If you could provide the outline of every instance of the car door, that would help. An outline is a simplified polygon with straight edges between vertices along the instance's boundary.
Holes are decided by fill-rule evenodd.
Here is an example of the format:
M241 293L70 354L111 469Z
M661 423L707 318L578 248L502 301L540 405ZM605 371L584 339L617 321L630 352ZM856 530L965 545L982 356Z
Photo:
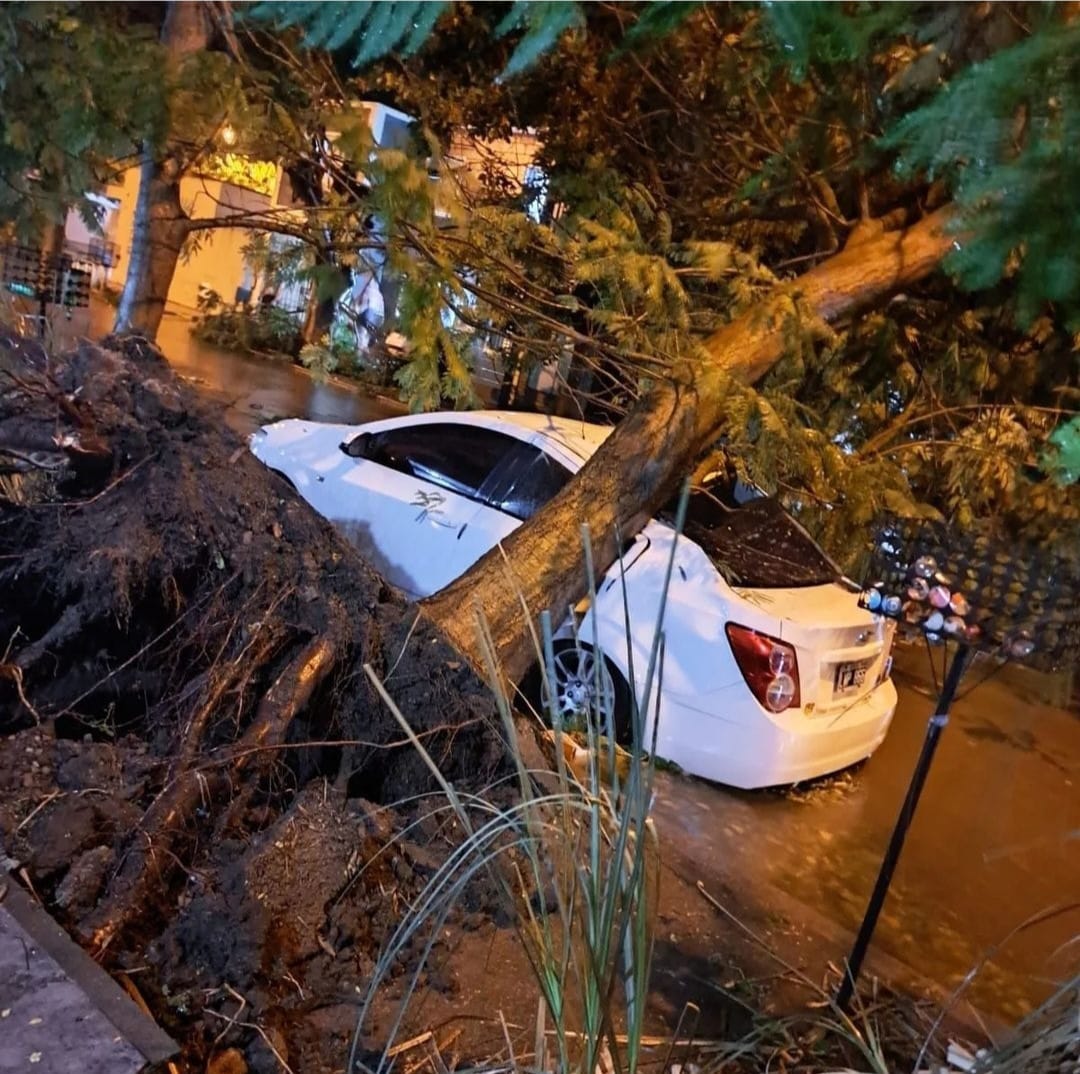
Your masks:
M365 500L360 519L350 524L349 536L382 575L414 597L424 597L448 585L504 535L503 515L484 502L480 490L517 440L494 430L461 422L426 422L362 435L341 446L344 452L358 461L354 471L344 479L355 495Z

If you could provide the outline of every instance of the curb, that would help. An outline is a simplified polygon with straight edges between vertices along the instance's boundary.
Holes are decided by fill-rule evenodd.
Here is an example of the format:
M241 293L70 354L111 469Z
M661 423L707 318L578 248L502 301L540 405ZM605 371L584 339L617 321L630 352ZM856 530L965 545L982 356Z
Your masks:
M995 682L1024 700L1080 713L1080 685L1072 671L1043 672L1017 664L1007 664L991 672ZM894 673L906 680L916 682L936 697L936 688L939 684L942 672L934 667L925 645L918 641L898 638L893 648ZM971 670L994 661L991 656L979 653L975 657ZM935 662L940 664L940 654L935 654Z

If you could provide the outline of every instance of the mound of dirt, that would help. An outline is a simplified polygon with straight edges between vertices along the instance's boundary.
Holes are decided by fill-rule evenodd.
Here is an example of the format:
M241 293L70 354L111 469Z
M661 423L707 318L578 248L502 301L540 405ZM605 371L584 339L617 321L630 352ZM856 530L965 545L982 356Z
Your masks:
M403 811L378 807L433 789L428 771L370 684L362 665L371 664L451 781L478 787L498 774L505 762L492 699L456 652L371 570L329 526L255 460L217 414L177 381L158 352L138 337L85 343L63 358L47 356L36 343L0 334L0 850L18 861L50 908L90 949L115 967L143 966L138 985L199 1070L211 1048L240 1047L252 1069L280 1069L269 1045L304 1057L295 1070L341 1069L341 1042L311 1028L311 1017L355 992L388 930L421 885L432 851L409 842L362 868L408 818Z

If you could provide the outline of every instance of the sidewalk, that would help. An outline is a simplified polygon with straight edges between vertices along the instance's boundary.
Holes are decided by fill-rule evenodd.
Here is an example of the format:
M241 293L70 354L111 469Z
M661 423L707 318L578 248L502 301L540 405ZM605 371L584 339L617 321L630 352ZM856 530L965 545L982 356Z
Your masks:
M68 936L13 879L0 874L0 965L6 970L0 981L0 1074L16 1074L31 1070L45 1074L135 1074L149 1064L161 1063L177 1053L176 1046Z

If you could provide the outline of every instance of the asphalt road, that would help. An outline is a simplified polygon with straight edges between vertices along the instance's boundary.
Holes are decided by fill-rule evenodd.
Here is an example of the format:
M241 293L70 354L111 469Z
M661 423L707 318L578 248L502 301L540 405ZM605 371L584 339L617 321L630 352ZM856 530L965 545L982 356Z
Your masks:
M192 338L188 320L166 313L156 341L180 377L225 407L227 423L244 436L270 421L288 417L303 417L328 422L360 423L403 413L406 408L391 397L373 397L360 393L354 384L340 377L318 378L289 360L242 355L208 346ZM89 311L80 311L81 318L70 326L72 330L99 337L110 330L114 309L97 302Z
M997 1017L1014 1019L1046 995L1058 979L1080 967L1080 909L1062 910L1080 897L1080 715L1032 701L997 681L988 681L958 702L943 739L878 929L876 945L931 980L952 989L972 968L982 965L969 990L971 1003ZM875 757L858 769L804 788L785 792L738 792L675 776L661 775L656 812L662 839L699 867L702 881L740 892L761 912L780 894L786 911L800 905L845 930L857 928L922 741L932 702L925 681L899 676L900 704L890 735ZM318 381L295 365L217 351L191 341L185 321L166 316L158 342L181 376L226 406L227 421L242 434L275 417L300 416L329 421L360 422L401 412L400 403L362 396L345 380ZM845 950L822 950L820 958L842 963ZM107 325L108 310L94 310L95 329ZM1049 920L1026 924L1049 912Z

